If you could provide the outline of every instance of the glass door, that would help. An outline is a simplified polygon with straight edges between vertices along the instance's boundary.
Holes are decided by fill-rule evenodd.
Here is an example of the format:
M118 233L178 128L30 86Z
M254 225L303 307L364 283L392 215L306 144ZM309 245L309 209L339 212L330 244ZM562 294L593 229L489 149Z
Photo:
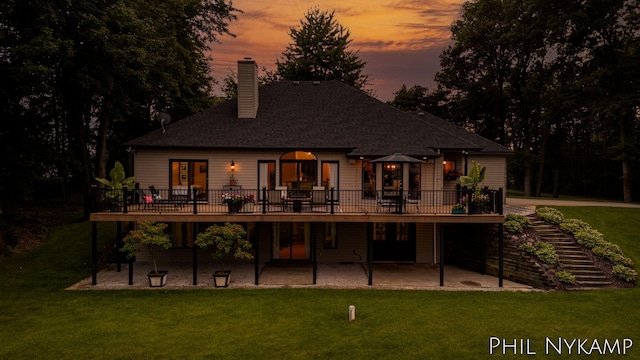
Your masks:
M273 259L282 260L304 260L309 259L310 247L310 223L276 223L274 227L274 234Z

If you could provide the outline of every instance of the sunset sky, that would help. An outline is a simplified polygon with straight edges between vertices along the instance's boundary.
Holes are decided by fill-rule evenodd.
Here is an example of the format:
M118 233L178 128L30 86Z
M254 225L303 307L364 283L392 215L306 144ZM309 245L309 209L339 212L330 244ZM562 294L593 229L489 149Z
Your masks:
M291 40L289 36L289 27L300 27L300 21L310 9L318 6L320 10L335 11L336 20L351 31L351 50L359 52L359 57L367 63L363 71L369 75L371 86L379 100L385 101L390 100L403 83L410 87L416 84L429 87L433 85L433 76L439 68L439 54L450 41L450 24L459 17L462 0L330 0L321 2L302 0L233 0L233 6L245 12L238 15L238 20L231 24L230 29L237 37L224 36L220 38L221 43L212 46L213 76L220 81L231 71L236 71L237 60L247 57L254 58L260 67L265 66L271 70L275 69L275 63Z

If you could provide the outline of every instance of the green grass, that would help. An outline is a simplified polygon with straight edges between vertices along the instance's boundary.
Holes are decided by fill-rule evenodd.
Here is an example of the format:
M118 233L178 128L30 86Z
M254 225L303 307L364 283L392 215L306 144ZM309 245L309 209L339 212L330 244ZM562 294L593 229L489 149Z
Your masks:
M0 258L0 358L5 359L278 359L449 359L520 358L524 356L488 355L490 336L511 339L531 339L532 347L540 357L545 357L543 344L545 337L604 339L632 338L638 344L640 329L639 290L633 289L579 292L556 292L540 293L355 290L293 289L150 291L68 291L63 289L90 274L90 226L86 222L53 228L48 242L38 249L15 258ZM640 258L636 232L640 221L640 210L605 208L559 208L568 217L582 218L604 234L607 240L619 244L625 253L637 263ZM356 305L357 321L347 323L348 305ZM100 238L103 243L115 230L102 224ZM640 358L640 350L637 346L628 352L626 358Z

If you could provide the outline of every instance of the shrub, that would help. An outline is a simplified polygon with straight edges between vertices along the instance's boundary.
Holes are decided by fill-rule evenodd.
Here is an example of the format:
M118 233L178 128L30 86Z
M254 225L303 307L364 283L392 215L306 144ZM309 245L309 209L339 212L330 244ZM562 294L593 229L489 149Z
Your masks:
M590 249L592 249L597 246L603 245L605 242L603 234L594 229L590 228L586 228L575 233L574 236L576 240L579 244L584 246Z
M615 265L613 268L612 272L613 276L624 281L629 282L631 283L636 281L637 277L637 272L629 267L628 266L620 265Z
M612 264L617 265L632 266L633 264L632 260L624 255L618 246L614 244L609 243L605 243L605 244L594 247L592 250L595 255L608 259Z
M575 276L568 272L563 270L564 271L560 271L555 274L556 278L562 283L569 284L575 284L576 282Z
M570 234L574 234L579 231L584 229L588 229L591 228L589 224L579 219L568 219L566 220L560 224L560 228L565 232Z
M509 232L516 233L521 233L523 230L531 227L531 223L527 217L523 215L517 214L508 214L505 218L505 226ZM510 229L513 229L517 231L511 231Z
M536 209L537 215L547 222L558 225L564 221L564 215L558 210L554 208L548 207L542 207Z
M525 243L520 245L519 249L530 255L536 256L539 260L547 264L553 265L557 263L558 259L558 256L552 244L545 242L538 242L532 245Z
M551 265L556 264L559 258L552 244L545 242L539 242L535 244L536 252L537 257L543 262Z
M530 255L536 256L536 248L533 246L527 243L524 243L518 248L522 251Z
M524 229L520 223L515 221L505 221L504 226L505 230L510 233L515 233L513 234L521 233L525 230Z

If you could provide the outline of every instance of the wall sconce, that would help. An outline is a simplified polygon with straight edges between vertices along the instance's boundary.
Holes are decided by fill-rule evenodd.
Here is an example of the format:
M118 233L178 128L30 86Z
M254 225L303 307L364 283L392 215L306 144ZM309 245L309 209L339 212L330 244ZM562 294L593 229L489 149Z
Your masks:
M232 160L230 164L230 169L233 173L235 170L235 164L233 160Z

